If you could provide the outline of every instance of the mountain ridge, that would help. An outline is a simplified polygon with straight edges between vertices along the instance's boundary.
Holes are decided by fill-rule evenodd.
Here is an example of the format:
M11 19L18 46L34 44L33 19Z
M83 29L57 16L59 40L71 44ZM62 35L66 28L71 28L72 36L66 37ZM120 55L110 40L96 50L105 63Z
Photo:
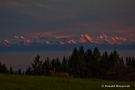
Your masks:
M58 38L49 36L49 37L44 36L44 37L33 38L31 37L27 38L23 36L14 36L2 39L0 39L0 46L4 46L19 45L26 45L35 44L33 43L38 44L53 45L60 45L75 44L83 43L84 44L88 43L93 44L101 44L116 45L114 44L119 45L135 45L135 40L129 39L131 38L120 37L116 36L118 37L111 37L104 34L102 34L98 36L95 39L91 37L87 34L83 34L85 35L81 35L80 37L62 38Z

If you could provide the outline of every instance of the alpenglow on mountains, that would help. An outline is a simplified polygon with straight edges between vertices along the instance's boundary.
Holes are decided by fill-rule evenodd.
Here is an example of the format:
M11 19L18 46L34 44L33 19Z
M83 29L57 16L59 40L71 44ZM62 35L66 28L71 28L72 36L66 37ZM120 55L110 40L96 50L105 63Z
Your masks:
M110 37L104 34L103 34L99 36L95 39L92 38L87 34L83 35L79 36L81 37L64 38L47 37L40 37L40 36L37 38L26 38L22 36L14 36L2 39L0 39L0 46L6 46L15 45L13 44L18 45L27 45L35 43L46 44L60 44L58 45L62 44L60 45L69 44L74 44L83 43L87 43L102 44L114 44L123 45L127 45L134 44L135 46L135 40L129 39L131 38L119 37Z
M72 47L74 47L82 45L90 48L91 47L98 47L102 49L102 48L107 49L134 49L135 47L135 40L129 39L131 38L119 37L110 37L104 34L97 36L97 38L93 38L91 37L87 34L83 35L79 36L81 37L64 38L49 37L47 36L35 38L20 36L13 36L6 38L0 39L0 50L4 51L6 48L7 46L9 50L10 46L11 48L15 48L15 49L20 47L22 48L23 46L23 49L26 48L30 49L31 47L32 50L39 47L41 49L45 49L45 48L49 49L50 47L50 49L55 48L56 50L56 48L60 49L61 48L66 49L64 48L68 49ZM4 46L5 48L5 49L3 48Z

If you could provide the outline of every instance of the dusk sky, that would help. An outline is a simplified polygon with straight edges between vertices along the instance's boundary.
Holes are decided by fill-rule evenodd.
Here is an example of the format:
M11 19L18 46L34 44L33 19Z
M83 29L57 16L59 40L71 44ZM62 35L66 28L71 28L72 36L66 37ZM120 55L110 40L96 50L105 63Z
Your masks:
M135 38L135 0L0 0L0 38L15 35L19 35L35 37L40 36L46 36L65 37L78 36L82 34L87 34L91 36L91 37L95 37L103 33L110 36L119 36L126 37Z

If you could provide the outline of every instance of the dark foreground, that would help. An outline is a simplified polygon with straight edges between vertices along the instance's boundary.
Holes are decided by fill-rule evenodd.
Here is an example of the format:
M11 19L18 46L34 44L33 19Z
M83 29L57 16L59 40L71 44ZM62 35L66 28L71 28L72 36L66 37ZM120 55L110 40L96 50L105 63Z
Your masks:
M16 75L0 74L0 90L115 90L113 89L118 90L135 90L135 82L120 82L112 81L108 81L97 79L87 79L71 78L66 78L54 77L38 76L28 76ZM114 85L115 87L102 87L103 86L107 85L105 86L110 85ZM120 87L121 86L123 85L123 86L127 85L127 87L122 87L124 88ZM115 86L118 85L119 85L119 87L117 87Z

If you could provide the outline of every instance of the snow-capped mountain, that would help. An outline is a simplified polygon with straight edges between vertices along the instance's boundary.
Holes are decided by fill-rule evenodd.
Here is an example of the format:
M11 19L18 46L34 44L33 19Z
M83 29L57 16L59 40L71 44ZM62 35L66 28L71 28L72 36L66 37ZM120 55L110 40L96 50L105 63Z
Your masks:
M81 35L80 42L81 43L91 42L92 43L96 43L95 39L94 41L93 39L94 38L92 38L87 34L83 35Z
M135 45L135 40L129 39L130 38L120 37L111 37L104 34L97 36L98 37L94 39L87 34L83 35L79 36L81 37L75 37L75 36L71 38L64 38L48 37L43 37L33 38L29 37L29 38L22 36L13 36L2 39L0 39L0 46L4 46L17 45L24 45L37 44L41 44L60 45L77 44L82 43L86 44L84 43L99 44L109 44L114 45L112 44L121 45Z
M104 34L103 34L99 36L98 36L96 40L99 44L112 44L125 45L135 44L135 40L132 40L128 38L122 37L110 37Z

